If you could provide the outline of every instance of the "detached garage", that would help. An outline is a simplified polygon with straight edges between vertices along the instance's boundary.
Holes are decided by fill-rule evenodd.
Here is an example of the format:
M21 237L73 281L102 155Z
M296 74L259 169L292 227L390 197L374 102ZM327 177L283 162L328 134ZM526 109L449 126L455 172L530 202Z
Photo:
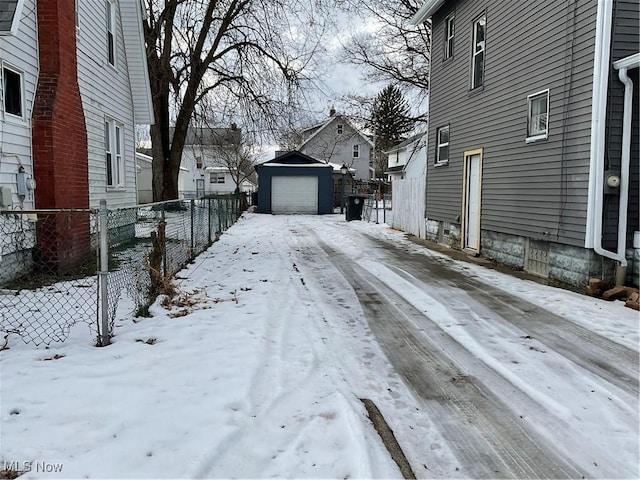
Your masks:
M296 151L292 151L255 167L258 174L258 202L257 211L261 213L286 214L323 214L332 213L332 166Z

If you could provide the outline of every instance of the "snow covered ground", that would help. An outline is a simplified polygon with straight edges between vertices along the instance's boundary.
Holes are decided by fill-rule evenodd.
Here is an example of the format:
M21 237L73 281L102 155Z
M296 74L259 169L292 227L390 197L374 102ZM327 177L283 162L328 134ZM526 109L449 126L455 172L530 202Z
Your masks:
M389 422L418 477L467 478L475 476L428 406L396 370L375 338L354 289L318 245L322 243L385 284L416 309L429 311L444 333L493 374L476 374L484 385L510 385L494 388L512 410L518 398L534 398L536 418L529 425L571 464L588 477L638 477L638 397L564 358L553 346L534 339L509 341L502 326L485 310L464 313L473 320L468 326L454 319L443 285L426 291L411 275L385 263L385 252L368 247L367 237L394 244L411 253L446 262L448 268L541 307L620 346L638 353L638 313L617 302L610 303L515 278L477 265L454 261L413 244L386 226L360 222L345 222L341 216L280 216L245 214L222 238L177 277L181 295L170 304L159 299L151 308L152 318L135 318L125 309L120 309L112 346L94 348L84 325L77 325L67 342L37 349L12 338L8 350L0 352L0 468L24 471L24 478L400 478L399 471L367 417L361 398L373 399Z

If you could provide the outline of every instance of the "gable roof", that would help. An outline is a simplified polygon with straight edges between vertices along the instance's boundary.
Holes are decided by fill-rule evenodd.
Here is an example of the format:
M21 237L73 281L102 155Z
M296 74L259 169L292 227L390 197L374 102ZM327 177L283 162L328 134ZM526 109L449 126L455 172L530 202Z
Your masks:
M384 153L390 153L402 150L406 147L419 140L426 135L426 132L421 132L410 137L389 149Z
M21 16L21 11L25 0L0 0L0 35L15 35L17 32Z
M315 132L300 145L298 146L298 150L302 150L310 141L318 135L330 125L335 122L336 123L340 120L347 125L352 129L361 137L373 148L373 142L350 122L348 118L341 114L335 113L330 116L328 120L318 128L318 125L309 128L302 131L307 131L311 130L316 129Z
M331 165L323 161L302 153L296 150L293 150L256 166L256 168L260 167L279 166L300 166L331 167Z
M143 15L142 4L140 0L120 0L120 6L122 30L133 101L135 122L139 124L154 124L153 108L143 32Z
M418 25L424 22L429 18L444 4L445 0L426 0L423 4L409 21L409 25Z

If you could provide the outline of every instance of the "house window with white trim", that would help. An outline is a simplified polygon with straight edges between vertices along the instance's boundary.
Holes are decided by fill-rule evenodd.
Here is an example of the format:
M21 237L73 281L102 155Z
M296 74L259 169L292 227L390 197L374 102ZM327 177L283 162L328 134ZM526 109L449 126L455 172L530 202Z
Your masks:
M359 144L354 144L353 146L353 150L352 157L355 158L359 158L360 154Z
M196 161L196 168L198 169L202 169L203 167L203 165L202 156L197 156L195 157Z
M482 86L484 82L485 45L486 17L483 15L473 23L472 61L471 70L471 90Z
M123 133L124 129L123 125L110 118L105 121L105 151L107 182L107 186L111 188L121 188L125 186L124 178L123 139Z
M453 57L454 47L455 20L455 15L450 15L445 21L445 35L444 58L445 60Z
M527 96L528 111L527 124L527 137L526 141L529 142L548 138L548 125L549 103L549 90L546 90Z
M23 73L3 65L2 71L3 89L3 105L5 113L17 117L22 118L24 117L23 106Z
M436 156L435 165L443 165L448 163L449 155L449 125L446 125L437 129L436 134L436 144L437 142L436 151Z
M343 135L343 124L337 124L337 134L341 135L342 133Z
M224 184L225 182L225 174L223 173L210 173L210 183L215 184Z
M112 66L116 65L115 59L116 55L116 8L112 0L106 0L106 6L107 42L107 53L108 61Z

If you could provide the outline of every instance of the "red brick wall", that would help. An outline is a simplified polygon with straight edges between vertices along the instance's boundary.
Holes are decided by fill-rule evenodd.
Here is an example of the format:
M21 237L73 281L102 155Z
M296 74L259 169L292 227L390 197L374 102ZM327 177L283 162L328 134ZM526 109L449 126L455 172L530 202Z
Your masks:
M75 0L38 0L38 33L40 70L33 113L33 149L34 175L37 181L35 199L37 208L89 208L88 177L88 156L86 127L77 78ZM61 270L71 270L84 259L89 248L89 225L87 216L81 216L85 220L57 225L63 220L43 219L38 226L38 246L42 261Z

